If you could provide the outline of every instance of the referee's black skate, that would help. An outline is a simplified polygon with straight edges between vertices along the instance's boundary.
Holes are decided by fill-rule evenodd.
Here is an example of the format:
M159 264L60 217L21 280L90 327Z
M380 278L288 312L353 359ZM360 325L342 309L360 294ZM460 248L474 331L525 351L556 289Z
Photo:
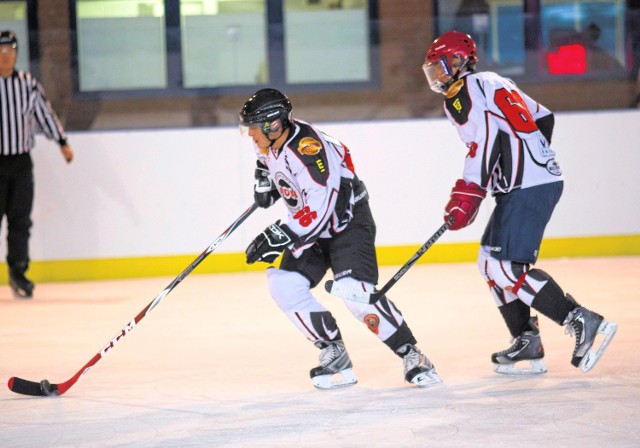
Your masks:
M541 340L539 329L537 316L532 316L528 322L528 329L524 331L514 339L511 347L503 351L492 354L491 359L494 371L501 374L522 375L543 374L547 372L546 366L543 360L544 354L544 349ZM527 368L521 365L516 366L517 362L525 361L530 364Z
M434 366L431 362L418 348L411 344L405 344L396 351L403 359L403 363L405 378L407 382L417 385L419 387L429 387L443 382L436 371Z
M321 350L319 357L319 365L310 370L310 376L315 387L319 389L330 389L349 386L356 384L357 380L352 369L352 363L342 340L338 340L330 342L320 341L315 343Z
M596 364L607 348L614 336L617 330L617 323L606 321L602 316L583 307L579 306L569 313L565 322L567 334L575 335L576 339L576 343L571 362L575 367L579 367L585 373L591 370ZM596 337L600 333L605 337L599 347L595 351L593 347Z
M25 277L24 272L15 269L9 268L9 284L15 297L22 299L31 299L33 296L34 283Z

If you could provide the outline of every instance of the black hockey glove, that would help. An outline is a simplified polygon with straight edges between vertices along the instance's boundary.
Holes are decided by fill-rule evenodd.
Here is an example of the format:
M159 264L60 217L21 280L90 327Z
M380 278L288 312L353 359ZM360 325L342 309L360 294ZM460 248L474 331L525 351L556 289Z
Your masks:
M267 263L273 263L278 257L293 241L295 237L294 232L290 230L286 224L281 224L280 219L267 228L253 240L246 250L247 263L252 264L257 261L261 261Z
M269 172L267 167L259 161L257 161L257 167L254 173L255 182L254 183L254 199L258 206L262 208L267 208L274 204L281 196L275 186L269 177Z

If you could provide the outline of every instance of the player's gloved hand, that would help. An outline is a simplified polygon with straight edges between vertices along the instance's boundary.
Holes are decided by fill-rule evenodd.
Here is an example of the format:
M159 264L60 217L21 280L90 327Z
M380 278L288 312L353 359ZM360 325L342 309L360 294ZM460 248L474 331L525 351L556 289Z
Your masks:
M273 263L280 254L293 242L294 234L286 224L281 224L280 219L268 227L253 240L246 250L247 263L252 264L257 261L261 261L267 263Z
M459 230L471 224L474 220L478 212L479 206L486 195L486 191L476 184L472 183L467 184L463 179L458 179L451 191L450 199L445 208L445 223L453 215L454 221L450 227L450 230Z
M267 208L274 204L280 197L279 193L269 176L269 169L261 162L257 160L257 166L254 173L255 182L254 183L254 199L258 206L262 208Z

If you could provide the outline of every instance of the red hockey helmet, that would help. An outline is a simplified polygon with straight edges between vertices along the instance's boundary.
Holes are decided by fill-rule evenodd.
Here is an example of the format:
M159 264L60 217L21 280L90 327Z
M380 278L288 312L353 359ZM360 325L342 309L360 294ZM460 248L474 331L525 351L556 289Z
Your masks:
M425 54L425 61L423 68L431 89L439 93L446 93L451 84L457 80L460 73L465 67L472 71L477 61L477 48L473 39L468 35L464 33L456 31L449 31L436 39Z

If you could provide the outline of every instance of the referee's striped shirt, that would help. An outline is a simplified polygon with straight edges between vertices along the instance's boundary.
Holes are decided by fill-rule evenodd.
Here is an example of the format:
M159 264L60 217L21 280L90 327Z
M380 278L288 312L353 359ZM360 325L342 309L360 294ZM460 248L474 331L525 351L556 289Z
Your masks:
M0 156L7 156L28 153L33 147L35 142L36 122L46 136L62 145L66 143L66 136L63 128L51 105L47 100L41 85L30 73L22 71L16 71L8 78L0 77Z

